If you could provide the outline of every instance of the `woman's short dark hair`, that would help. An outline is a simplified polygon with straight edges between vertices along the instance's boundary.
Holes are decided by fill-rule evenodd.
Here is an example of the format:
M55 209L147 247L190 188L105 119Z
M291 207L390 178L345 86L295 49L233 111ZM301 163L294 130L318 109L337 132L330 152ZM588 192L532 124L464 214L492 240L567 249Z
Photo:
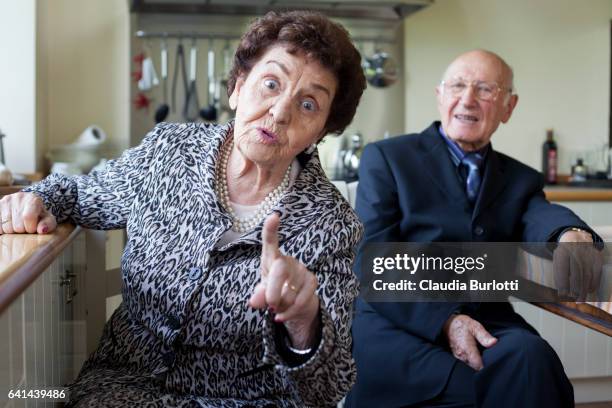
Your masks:
M366 86L366 82L361 65L361 56L354 46L346 29L339 24L332 21L322 14L309 11L289 11L287 12L270 12L254 21L242 37L235 54L228 80L227 91L231 96L238 78L242 75L246 76L262 55L270 46L281 43L289 45L289 53L301 52L317 61L335 75L338 85L325 127L327 133L341 134L353 119L361 96Z

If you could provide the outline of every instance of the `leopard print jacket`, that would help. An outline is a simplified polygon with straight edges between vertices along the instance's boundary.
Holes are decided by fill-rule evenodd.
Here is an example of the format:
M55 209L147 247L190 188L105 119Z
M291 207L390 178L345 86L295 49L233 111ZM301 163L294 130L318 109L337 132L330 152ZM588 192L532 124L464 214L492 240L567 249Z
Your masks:
M52 175L28 189L42 197L48 210L61 222L69 221L93 230L127 228L128 240L122 258L123 302L106 325L99 347L88 359L71 389L71 406L94 406L317 407L335 405L349 390L355 380L355 369L351 354L350 328L353 302L359 286L351 270L355 248L363 233L362 225L348 204L323 173L316 153L309 156L301 155L302 169L294 183L274 209L280 213L279 239L281 251L297 259L318 277L322 328L320 342L311 358L297 367L287 364L277 349L277 326L266 312L249 308L247 301L260 278L261 224L235 241L221 247L214 247L220 236L231 227L231 219L218 200L214 188L216 168L220 147L233 131L231 122L225 125L185 124L160 124L147 135L141 144L108 163L105 169L81 176Z

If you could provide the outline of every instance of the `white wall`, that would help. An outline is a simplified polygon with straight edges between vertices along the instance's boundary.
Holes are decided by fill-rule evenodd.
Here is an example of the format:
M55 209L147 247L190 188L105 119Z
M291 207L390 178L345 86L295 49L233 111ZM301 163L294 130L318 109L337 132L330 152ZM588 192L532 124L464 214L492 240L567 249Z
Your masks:
M484 48L498 52L515 70L515 82L520 99L517 108L508 124L499 128L493 139L494 147L537 168L541 166L541 146L547 128L554 128L561 150L561 171L569 172L569 161L576 156L567 150L593 149L607 143L610 90L610 21L612 17L612 0L512 0L437 0L433 5L409 17L405 22L406 130L412 132L421 130L438 117L433 91L448 63L458 54L469 49Z
M46 91L42 92L47 122L41 138L48 147L71 142L90 124L97 124L105 130L109 139L108 154L112 156L129 146L129 83L130 79L129 50L129 19L128 2L123 0L88 1L76 0L38 0L40 20L38 26L40 37L45 39L41 46L45 48L46 60L39 63L39 68L47 78Z
M0 49L2 53L0 68L0 130L8 136L4 141L6 161L9 168L16 172L34 172L36 165L36 103L35 88L36 40L35 36L36 18L36 0L0 0Z

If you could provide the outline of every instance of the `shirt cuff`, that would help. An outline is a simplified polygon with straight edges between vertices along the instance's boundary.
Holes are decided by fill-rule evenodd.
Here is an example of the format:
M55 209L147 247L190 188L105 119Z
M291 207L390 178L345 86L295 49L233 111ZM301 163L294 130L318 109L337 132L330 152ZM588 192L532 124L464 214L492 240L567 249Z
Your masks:
M309 349L306 353L302 353L294 352L289 345L291 344L290 338L286 328L283 323L274 323L274 340L277 351L288 367L297 367L307 362L315 353L318 348L321 341L321 316L319 312L317 317L319 321L317 332L314 344Z

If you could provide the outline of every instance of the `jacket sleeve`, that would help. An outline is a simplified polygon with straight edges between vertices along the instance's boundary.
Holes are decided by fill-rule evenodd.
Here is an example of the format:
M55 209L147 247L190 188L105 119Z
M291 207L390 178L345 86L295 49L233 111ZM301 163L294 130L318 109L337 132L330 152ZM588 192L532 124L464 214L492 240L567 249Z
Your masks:
M522 217L523 231L522 241L527 242L543 242L556 241L560 232L569 227L575 227L583 229L590 232L593 236L595 241L601 242L601 238L581 219L573 212L569 209L560 205L551 203L546 199L543 190L543 182L539 176L538 186L535 193L529 199L526 210Z
M46 208L56 217L58 223L70 222L92 229L118 229L125 228L132 203L138 192L148 171L160 134L164 133L170 125L162 124L154 128L144 139L140 145L126 151L117 159L108 161L104 169L93 171L87 175L69 176L54 174L22 191L35 193L42 198Z
M317 292L320 300L321 336L320 341L313 355L305 362L299 366L291 367L284 361L275 346L275 325L269 315L265 320L264 335L264 344L265 350L264 363L272 364L290 379L304 405L309 407L334 406L347 394L355 381L356 371L351 352L351 326L353 310L353 304L358 292L358 282L352 271L352 265L354 258L354 248L362 235L362 226L348 207L351 216L340 219L336 217L324 217L307 230L312 243L321 242L323 250L311 261L300 259L317 277L319 284Z
M407 240L402 234L402 224L410 214L403 214L398 195L398 188L410 188L410 186L400 186L393 173L386 155L377 144L371 144L366 146L361 158L359 170L359 182L356 200L356 211L365 228L365 236L357 255L355 266L355 274L363 279L361 271L361 263L364 246L369 243L380 242L403 242ZM370 306L378 313L403 330L432 342L438 340L445 322L455 312L468 313L477 306L467 303L445 302L416 303L406 302L369 302Z

